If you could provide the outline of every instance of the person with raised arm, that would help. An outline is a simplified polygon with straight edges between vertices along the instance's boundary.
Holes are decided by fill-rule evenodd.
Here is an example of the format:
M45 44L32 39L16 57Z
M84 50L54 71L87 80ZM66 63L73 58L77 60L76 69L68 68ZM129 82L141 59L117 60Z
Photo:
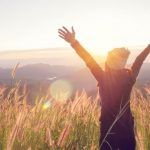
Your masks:
M63 39L69 43L76 52L83 60L86 64L97 81L101 100L100 102L101 106L100 127L100 132L99 149L102 150L135 150L136 145L134 131L134 118L131 111L130 104L130 97L133 86L136 80L139 73L141 67L144 61L150 52L150 44L141 52L134 62L130 69L126 69L125 66L130 53L129 49L123 48L116 48L108 52L105 64L105 69L103 70L87 51L80 43L75 37L75 32L73 26L71 32L65 27L61 27L63 28L58 29L59 36Z

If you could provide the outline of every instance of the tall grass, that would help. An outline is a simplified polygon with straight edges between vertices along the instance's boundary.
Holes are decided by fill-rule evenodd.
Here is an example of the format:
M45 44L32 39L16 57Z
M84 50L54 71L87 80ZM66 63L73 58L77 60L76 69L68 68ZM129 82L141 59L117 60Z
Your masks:
M77 91L74 98L63 102L61 101L50 98L49 100L47 95L41 98L36 98L34 107L27 104L26 92L25 89L21 95L18 93L19 83L12 87L11 91L7 95L7 97L2 96L6 88L0 88L0 149L5 150L46 150L50 149L55 150L63 149L72 150L94 150L98 149L99 135L99 124L100 111L99 100L100 100L98 95L94 98L88 97L84 90L80 95ZM144 98L139 90L134 89L131 99L131 105L133 114L135 118L135 130L137 145L137 150L150 150L150 100L148 96L150 88L147 88L147 98ZM48 103L47 107L44 106Z

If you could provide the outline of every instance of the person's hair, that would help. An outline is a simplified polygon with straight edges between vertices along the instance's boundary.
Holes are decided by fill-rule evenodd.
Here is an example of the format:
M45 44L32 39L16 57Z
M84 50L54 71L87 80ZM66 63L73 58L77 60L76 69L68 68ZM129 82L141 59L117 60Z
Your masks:
M130 52L129 50L123 47L121 48L114 48L113 50L109 51L107 57L106 61L107 65L111 68L118 69L117 67L119 63L126 62L129 56Z

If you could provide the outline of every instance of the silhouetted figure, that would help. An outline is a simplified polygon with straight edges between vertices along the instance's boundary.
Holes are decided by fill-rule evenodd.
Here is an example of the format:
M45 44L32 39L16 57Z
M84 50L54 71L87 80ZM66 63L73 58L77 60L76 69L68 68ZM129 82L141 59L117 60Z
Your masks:
M123 48L116 48L109 52L105 64L105 70L102 69L92 57L85 49L75 38L75 32L72 26L72 33L67 28L63 27L63 29L59 29L59 36L71 44L71 45L77 53L85 62L87 66L90 70L94 76L98 83L100 98L101 96L101 115L100 119L101 123L100 128L100 139L99 144L101 150L135 150L135 146L134 123L134 119L131 112L130 105L130 96L132 88L135 82L143 62L150 52L150 45L146 48L143 51L136 59L131 68L132 69L126 69L124 68L126 64L128 57L130 53L127 49Z

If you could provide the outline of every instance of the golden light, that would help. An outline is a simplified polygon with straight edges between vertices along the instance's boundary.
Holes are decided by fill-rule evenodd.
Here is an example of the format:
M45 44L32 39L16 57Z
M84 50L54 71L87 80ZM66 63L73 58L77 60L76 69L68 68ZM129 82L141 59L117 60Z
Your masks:
M43 110L48 109L51 105L50 101L46 101L43 105L43 107L42 105Z
M54 81L51 85L50 87L50 91L51 97L55 99L56 100L65 102L63 101L65 101L72 95L73 87L69 81L68 80L61 79Z
M99 48L92 48L94 49L90 48L93 50L89 50L90 54L92 54L93 56L96 55L94 56L99 56L104 58L107 57L109 51L110 51L114 48L111 46L102 46Z

